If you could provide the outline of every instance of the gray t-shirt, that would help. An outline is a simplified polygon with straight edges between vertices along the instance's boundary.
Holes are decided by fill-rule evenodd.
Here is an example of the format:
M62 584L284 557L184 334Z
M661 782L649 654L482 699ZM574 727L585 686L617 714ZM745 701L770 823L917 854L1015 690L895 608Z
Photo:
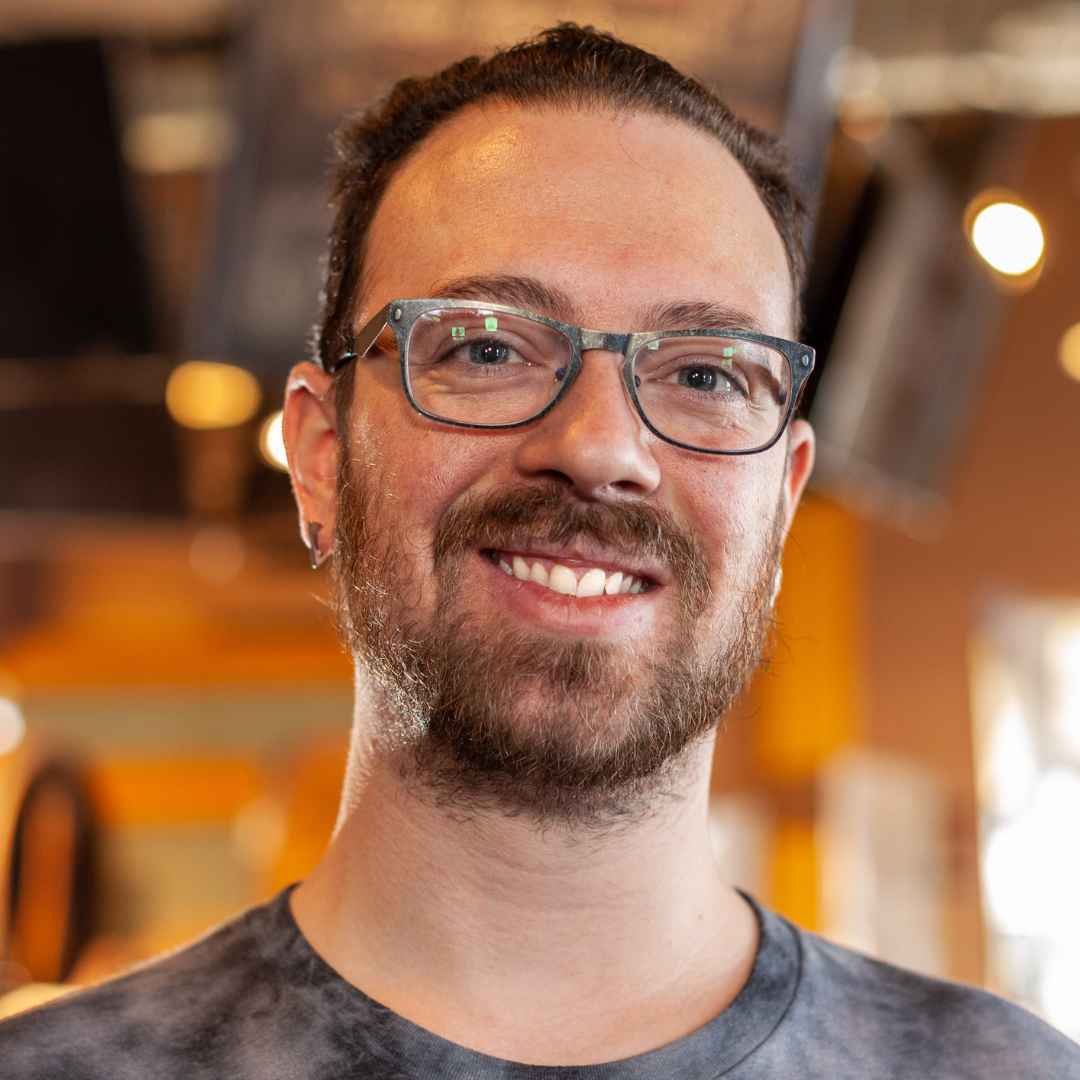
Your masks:
M1080 1048L1027 1012L985 992L916 975L854 953L801 930L747 897L760 921L760 946L749 980L728 1009L689 1036L655 1050L621 1061L580 1067L531 1067L476 1053L420 1028L352 987L315 953L293 920L286 889L267 904L250 910L185 948L102 984L0 1023L0 1079L5 1080L377 1080L444 1077L454 1080L662 1080L724 1077L733 1080L938 1080L1080 1080Z

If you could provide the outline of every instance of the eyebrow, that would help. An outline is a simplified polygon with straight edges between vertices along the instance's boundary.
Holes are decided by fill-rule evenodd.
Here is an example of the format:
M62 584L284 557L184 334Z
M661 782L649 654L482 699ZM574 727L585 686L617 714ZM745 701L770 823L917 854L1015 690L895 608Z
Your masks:
M711 301L688 301L690 302L659 303L646 310L646 329L712 329L737 328L758 332L764 332L758 320L750 313L737 307Z
M547 285L532 277L512 275L479 275L452 279L433 286L429 294L432 298L452 298L499 303L538 311L551 317L569 322L577 317L575 305L568 295L561 290Z
M498 303L534 310L563 321L576 323L580 321L576 306L568 294L533 277L514 275L476 275L447 280L433 286L428 294L432 298L453 298ZM654 304L644 311L638 330L742 328L756 332L763 332L758 320L743 309L711 301L683 301Z

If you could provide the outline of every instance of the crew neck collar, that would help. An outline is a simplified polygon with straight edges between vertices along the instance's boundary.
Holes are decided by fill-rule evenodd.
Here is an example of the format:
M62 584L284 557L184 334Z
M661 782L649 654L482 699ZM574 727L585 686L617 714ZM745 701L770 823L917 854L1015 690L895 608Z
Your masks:
M760 905L750 894L738 891L754 912L759 928L758 948L750 976L731 1004L712 1020L689 1035L651 1051L615 1061L581 1066L537 1066L508 1061L472 1050L433 1033L389 1009L349 983L315 951L296 922L288 900L296 883L281 891L268 905L276 930L270 937L277 960L306 984L318 983L342 1039L357 1043L357 1055L394 1063L400 1076L437 1076L453 1080L670 1080L671 1076L721 1077L748 1057L771 1036L783 1019L797 992L801 970L801 948L795 927Z

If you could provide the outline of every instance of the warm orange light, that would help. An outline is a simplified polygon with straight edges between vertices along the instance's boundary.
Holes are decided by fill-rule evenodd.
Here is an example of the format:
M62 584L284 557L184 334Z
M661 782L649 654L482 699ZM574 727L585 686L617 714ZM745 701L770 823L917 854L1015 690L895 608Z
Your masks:
M1001 199L987 202L981 198L975 202L983 205L970 217L969 234L973 247L992 268L1003 275L1015 277L1028 274L1040 265L1045 249L1045 235L1039 220L1032 211L1014 201Z
M166 386L166 405L174 420L185 427L202 430L232 427L246 423L257 413L261 402L261 392L258 382L250 372L233 365L204 361L193 361L180 364L172 373Z
M1080 382L1080 321L1065 331L1059 347L1059 356L1062 367L1066 374Z
M266 418L261 426L258 440L259 450L264 461L272 467L287 472L288 465L283 435L283 412L280 409Z

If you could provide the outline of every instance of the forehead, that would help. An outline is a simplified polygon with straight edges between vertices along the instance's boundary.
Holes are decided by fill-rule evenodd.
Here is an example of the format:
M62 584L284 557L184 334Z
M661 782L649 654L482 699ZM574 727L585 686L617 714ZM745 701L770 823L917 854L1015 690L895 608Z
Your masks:
M465 277L504 274L530 276L575 298L575 312L560 313L592 326L615 330L643 329L634 316L664 302L720 302L754 314L761 327L778 334L791 333L791 283L782 240L747 174L719 141L676 120L645 113L527 108L487 101L462 111L437 129L406 160L391 181L374 218L368 240L361 320L391 298L427 295L443 282Z

